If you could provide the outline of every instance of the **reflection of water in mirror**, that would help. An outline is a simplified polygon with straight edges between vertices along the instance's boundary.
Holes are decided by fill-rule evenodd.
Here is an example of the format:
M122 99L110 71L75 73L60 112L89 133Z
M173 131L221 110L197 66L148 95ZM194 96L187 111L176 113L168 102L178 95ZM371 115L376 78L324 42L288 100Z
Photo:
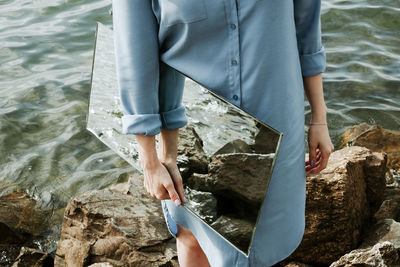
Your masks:
M247 142L251 142L252 136L254 136L256 131L255 122L247 116L244 116L240 113L234 112L228 105L223 103L214 97L205 89L190 79L186 79L183 99L189 124L192 124L196 131L204 142L204 149L207 153L212 154L230 140L240 138Z

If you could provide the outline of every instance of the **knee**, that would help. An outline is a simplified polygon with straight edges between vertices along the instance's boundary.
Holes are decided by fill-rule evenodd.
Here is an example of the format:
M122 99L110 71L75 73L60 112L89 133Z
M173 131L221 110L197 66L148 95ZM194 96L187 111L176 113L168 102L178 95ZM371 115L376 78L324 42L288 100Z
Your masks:
M181 244L190 249L199 249L200 247L198 242L196 238L190 230L178 224L178 228L177 241Z

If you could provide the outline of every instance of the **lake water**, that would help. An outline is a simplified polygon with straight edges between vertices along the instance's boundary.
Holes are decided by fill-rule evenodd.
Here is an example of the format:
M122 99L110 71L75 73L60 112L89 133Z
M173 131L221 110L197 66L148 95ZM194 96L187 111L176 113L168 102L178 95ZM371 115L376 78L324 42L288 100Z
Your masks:
M126 173L135 171L132 167L104 145L85 129L87 112L96 21L111 26L111 1L75 0L68 1L22 0L0 0L0 195L16 189L24 191L54 210L54 220L45 236L35 241L45 252L54 250L58 241L63 209L70 197L92 189L99 189L126 179ZM358 123L378 124L388 129L400 130L400 0L369 0L349 1L325 0L322 9L322 23L323 41L327 55L327 69L323 75L325 100L329 109L328 120L331 136L336 148L345 129ZM308 101L305 101L307 125L310 118Z

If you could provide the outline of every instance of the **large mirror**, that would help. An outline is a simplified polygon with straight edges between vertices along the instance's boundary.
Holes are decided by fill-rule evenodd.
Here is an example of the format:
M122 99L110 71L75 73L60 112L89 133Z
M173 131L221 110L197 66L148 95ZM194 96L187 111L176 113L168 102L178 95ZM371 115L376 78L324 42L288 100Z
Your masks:
M207 225L243 254L248 256L260 213L267 190L281 139L282 134L189 78L186 78L183 99L189 124L179 130L178 155L178 166L184 182L185 195L188 201L184 206L188 211L193 213ZM90 99L87 121L87 129L114 151L137 169L142 172L138 159L135 135L125 135L121 133L121 111L115 71L113 48L113 34L111 29L98 22L97 26L94 58L93 63ZM158 134L156 140L158 146Z

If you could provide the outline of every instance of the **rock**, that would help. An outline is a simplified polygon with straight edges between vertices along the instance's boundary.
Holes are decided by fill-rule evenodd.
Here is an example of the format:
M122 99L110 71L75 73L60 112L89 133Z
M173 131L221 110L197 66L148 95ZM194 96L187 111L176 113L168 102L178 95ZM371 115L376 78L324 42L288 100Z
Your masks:
M207 174L202 174L194 173L187 179L186 184L187 186L198 191L211 192L212 188L212 177L211 177Z
M201 173L207 173L208 166L209 160L206 154L203 149L203 142L192 126L187 125L179 130L178 147L178 151L177 164L179 168L181 175L184 181L188 177L194 172Z
M346 146L352 145L351 143L353 142L354 138L355 138L360 135L364 132L368 130L371 126L366 123L361 123L361 124L353 126L349 128L342 134L341 139L341 143L339 147L340 149L345 147Z
M385 196L386 200L392 200L400 204L400 188L386 188L385 192ZM400 210L395 217L393 219L400 222Z
M37 248L37 242L32 242L43 239L42 234L46 232L51 225L49 221L53 218L52 214L52 210L46 209L42 203L38 202L27 194L15 191L12 191L5 194L0 197L0 266L11 266L15 259L19 255L22 245Z
M185 191L185 195L188 201L186 207L190 209L197 214L200 218L204 220L208 223L211 223L217 219L217 200L212 193L208 192L197 191L197 190L186 187L184 191Z
M400 206L398 202L392 199L388 199L383 201L379 209L374 215L375 220L377 221L385 219L392 219L396 220L397 216L398 213L399 215L400 207Z
M212 155L231 153L253 153L253 151L250 146L249 144L248 144L244 141L240 139L237 139L227 143Z
M65 210L61 234L56 253L55 266L86 266L94 263L107 262L115 266L169 266L175 264L177 255L174 239L167 229L163 215L160 201L149 196L143 187L143 176L136 176L129 179L130 187L126 192L126 187L122 186L86 192L70 199Z
M234 153L218 154L212 156L208 174L200 174L194 173L186 181L187 186L198 191L211 192L217 200L218 206L218 214L225 214L234 213L241 216L245 216L250 220L256 220L261 204L264 199L271 166L273 159L273 154Z
M306 178L306 226L302 242L290 257L288 262L293 260L315 265L328 265L342 255L354 249L358 246L363 228L371 215L367 192L368 186L376 188L376 194L384 194L380 188L384 188L385 184L384 170L380 167L386 164L385 157L364 147L354 146L335 151L331 154L327 167L318 174L308 174ZM366 171L370 172L367 186L366 175ZM372 178L372 174L377 175Z
M391 267L400 266L399 255L393 244L388 241L383 242L375 244L373 247L369 248L356 249L350 252L343 256L338 260L332 263L329 267L350 267L352 266L357 267L361 266L382 267Z
M255 137L254 142L254 147L255 153L260 154L266 154L275 153L277 148L277 144L279 140L279 135L268 128L260 126L258 122L257 126L260 130Z
M223 215L210 225L210 226L223 236L233 244L239 248L244 251L248 251L249 243L250 242L254 227L254 224L245 219L241 219L229 216Z
M20 249L22 245L18 244L4 244L0 245L0 266L11 266L14 262L18 255L19 255Z
M387 130L378 125L370 125L363 123L347 130L343 133L340 148L351 145L354 146L362 146L368 148L373 151L380 152L384 152L388 154L388 158L387 167L394 169L400 169L400 131L391 130Z
M383 219L371 227L368 231L363 238L363 241L359 248L366 248L372 246L377 243L387 241L391 242L396 249L400 249L400 223L392 219Z
M28 237L41 235L39 234L46 229L47 223L46 223L48 212L44 211L40 203L39 203L28 195L21 192L11 192L0 197L0 222L8 227L17 236L22 240L24 240ZM2 243L3 236L0 237L0 243Z
M232 198L240 198L245 201L260 204L264 200L266 187L270 173L273 158L272 154L233 153L232 153L212 156L209 166L209 179L207 180L209 184L208 187L213 194L217 196L220 195L227 196L232 195Z
M24 241L21 239L19 235L18 235L11 229L5 224L0 222L0 231L1 235L0 240L0 245L15 244L23 244Z
M379 208L381 204L384 199L384 195L386 187L386 181L385 174L387 171L387 156L385 153L373 152L370 156L366 157L366 164L364 164L364 177L367 187L366 191L367 197L372 214L376 212Z
M21 247L20 253L13 264L12 267L50 267L54 266L54 261L52 257L47 253L43 252L39 250L27 247Z

